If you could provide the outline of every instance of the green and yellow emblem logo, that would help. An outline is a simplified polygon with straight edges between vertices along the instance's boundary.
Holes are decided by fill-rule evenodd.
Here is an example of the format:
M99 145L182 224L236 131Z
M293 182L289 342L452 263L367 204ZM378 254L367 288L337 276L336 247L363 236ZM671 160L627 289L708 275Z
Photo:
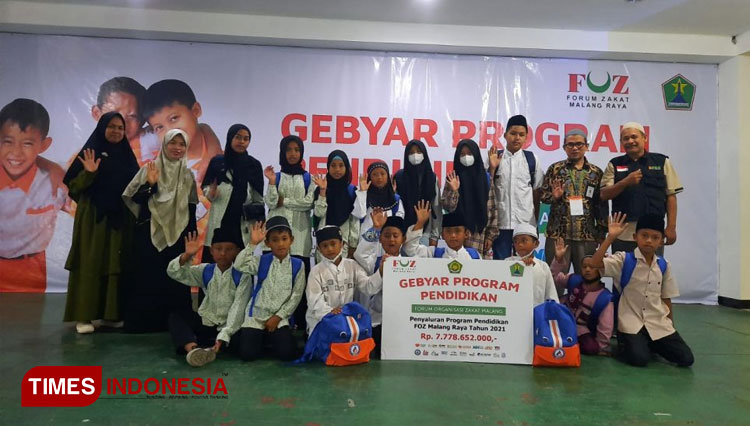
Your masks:
M457 274L461 272L462 268L462 264L456 260L454 260L447 264L449 272L449 273L453 274Z
M678 74L662 84L662 92L666 110L679 110L688 111L692 110L693 100L694 102L696 88L695 84L680 74Z
M523 276L524 271L524 267L521 263L516 263L510 266L510 270L511 276L515 277L519 277Z

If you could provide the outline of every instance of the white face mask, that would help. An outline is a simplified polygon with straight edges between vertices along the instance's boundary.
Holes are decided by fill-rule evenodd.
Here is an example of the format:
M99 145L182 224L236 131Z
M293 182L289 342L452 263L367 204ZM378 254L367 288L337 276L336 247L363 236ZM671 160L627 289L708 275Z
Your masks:
M421 153L413 153L415 154L410 154L408 157L409 162L413 165L417 165L421 164L424 159L424 155Z
M465 155L460 157L460 163L463 165L467 167L471 167L474 163L475 160L473 155Z
M321 256L324 262L328 262L333 263L335 264L338 259L342 257L343 251L343 246L342 249L333 259L330 259L323 255L324 256Z

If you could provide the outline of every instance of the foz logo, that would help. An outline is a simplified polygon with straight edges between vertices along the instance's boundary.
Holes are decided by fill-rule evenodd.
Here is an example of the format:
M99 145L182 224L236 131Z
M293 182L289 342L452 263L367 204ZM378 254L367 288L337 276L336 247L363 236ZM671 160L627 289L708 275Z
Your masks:
M599 94L605 93L611 86L613 94L625 95L630 93L628 85L629 76L625 75L611 75L608 71L606 74L606 80L601 76L597 76L592 80L592 71L587 74L568 74L569 78L569 88L568 92L573 93L579 93L579 87L580 89L585 81L587 87L593 92Z

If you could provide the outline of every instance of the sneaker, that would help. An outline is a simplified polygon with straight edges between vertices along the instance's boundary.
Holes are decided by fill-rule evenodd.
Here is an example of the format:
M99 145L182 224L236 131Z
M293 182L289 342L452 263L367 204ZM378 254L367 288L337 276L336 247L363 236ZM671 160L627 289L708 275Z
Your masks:
M194 367L200 367L214 361L216 357L216 353L210 348L193 348L186 356L186 360L188 364Z
M77 333L82 334L88 334L93 333L95 329L93 324L89 322L77 322L76 325L76 329Z

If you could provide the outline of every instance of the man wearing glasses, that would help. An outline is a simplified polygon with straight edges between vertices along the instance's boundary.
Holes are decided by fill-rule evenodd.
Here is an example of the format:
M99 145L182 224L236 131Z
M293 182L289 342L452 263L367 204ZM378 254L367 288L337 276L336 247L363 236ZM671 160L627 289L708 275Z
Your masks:
M572 129L565 134L563 147L568 159L553 163L546 172L541 189L541 201L551 205L547 228L545 247L545 256L547 263L551 264L555 256L555 246L558 238L563 240L568 249L565 255L564 264L568 266L572 262L575 273L580 274L581 260L588 255L593 255L597 248L598 242L604 239L607 229L608 206L606 201L601 200L599 190L603 173L599 167L588 162L585 156L588 146L586 133L578 129Z

